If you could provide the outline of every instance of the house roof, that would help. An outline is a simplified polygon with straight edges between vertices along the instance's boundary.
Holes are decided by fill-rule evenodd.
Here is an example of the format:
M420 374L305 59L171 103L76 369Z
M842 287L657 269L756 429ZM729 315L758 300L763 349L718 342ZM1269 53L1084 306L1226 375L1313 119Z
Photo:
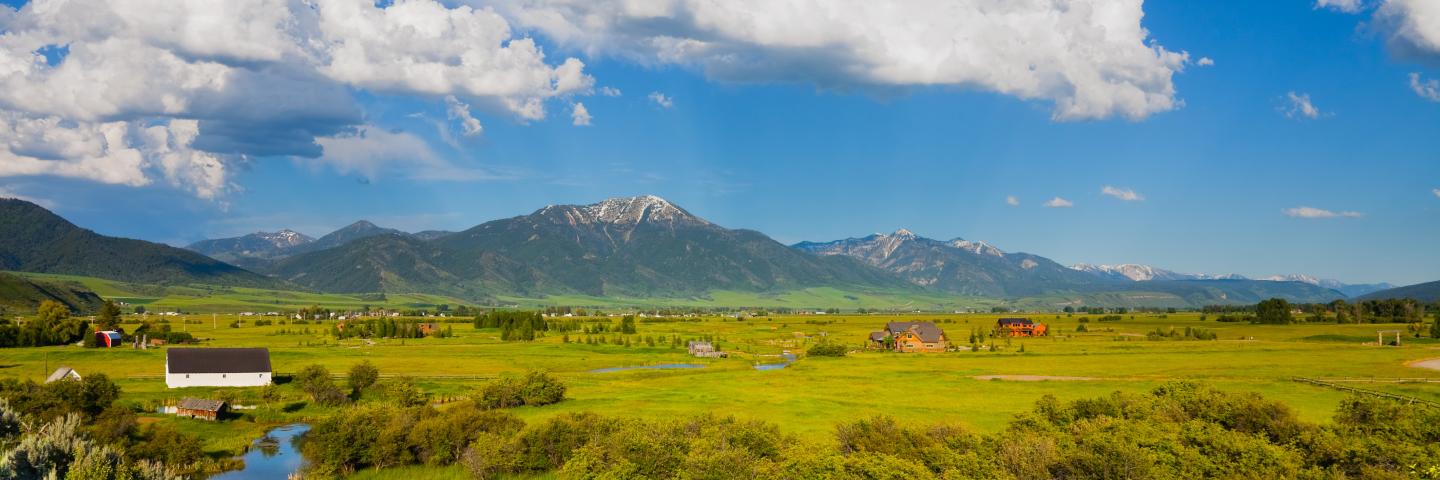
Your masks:
M272 372L268 349L264 348L172 348L167 350L167 372L184 374L197 373L243 373Z
M871 341L882 341L886 336L886 332L882 331L875 332L871 332L869 337Z
M914 332L924 342L937 342L943 340L943 331L932 322L920 322L888 322L886 328L887 332L896 333L909 330Z
M54 371L45 381L44 383L50 383L68 378L67 377L75 371L69 367L61 366Z
M212 412L217 412L225 405L225 401L217 400L201 399L186 397L177 406L178 409L203 411Z
M1026 318L1001 318L996 322L1000 325L1011 325L1015 324L1024 325L1032 325L1033 323L1030 319Z

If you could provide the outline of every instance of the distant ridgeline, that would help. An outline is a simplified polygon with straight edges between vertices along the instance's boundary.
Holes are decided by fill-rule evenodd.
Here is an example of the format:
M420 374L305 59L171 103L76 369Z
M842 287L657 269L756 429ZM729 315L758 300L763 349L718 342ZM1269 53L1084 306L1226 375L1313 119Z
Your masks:
M1055 308L1066 305L1188 308L1214 304L1252 304L1271 297L1298 303L1320 303L1348 297L1336 290L1301 281L1274 281L1170 275L1138 281L1108 272L1066 267L1039 255L1006 252L985 243L958 239L936 241L902 230L893 234L786 246L756 231L719 227L657 196L609 199L592 205L551 205L530 214L488 222L460 232L427 231L411 234L361 221L316 239L288 230L197 242L185 250L149 242L107 237L77 227L34 204L18 200L0 200L0 269L90 276L138 283L248 286L347 294L426 293L473 301L492 301L501 296L532 298L560 295L643 301L650 298L704 298L717 290L762 296L816 289L837 292L833 297L859 301L857 296L942 299L1007 299L1024 308Z

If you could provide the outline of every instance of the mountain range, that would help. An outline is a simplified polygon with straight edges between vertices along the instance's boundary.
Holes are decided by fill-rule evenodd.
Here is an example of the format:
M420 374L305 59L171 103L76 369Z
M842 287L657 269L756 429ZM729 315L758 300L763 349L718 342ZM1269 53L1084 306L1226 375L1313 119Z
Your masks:
M1246 277L1238 274L1204 274L1182 273L1140 264L1096 265L1083 263L1069 266L1069 268L1108 278L1141 282L1156 280L1250 280ZM1338 291L1350 298L1395 287L1388 283L1358 284L1347 284L1333 279L1321 279L1308 275L1290 274L1288 275L1275 275L1257 278L1253 280L1284 282L1300 282Z
M195 242L189 251L143 241L106 237L78 228L34 204L11 199L0 205L0 269L86 275L137 282L248 285L342 293L401 292L433 293L480 301L501 296L543 297L549 295L642 298L692 298L716 291L775 293L821 287L846 291L1042 300L1043 305L1106 305L1193 306L1221 303L1248 303L1275 296L1298 302L1324 302L1348 296L1308 278L1261 280L1181 274L1142 265L1066 266L1039 255L1006 251L984 242L964 239L934 240L906 231L824 242L802 242L788 247L757 231L721 227L657 196L613 198L591 205L551 205L525 215L487 222L460 232L432 231L409 233L360 221L316 239L290 230Z

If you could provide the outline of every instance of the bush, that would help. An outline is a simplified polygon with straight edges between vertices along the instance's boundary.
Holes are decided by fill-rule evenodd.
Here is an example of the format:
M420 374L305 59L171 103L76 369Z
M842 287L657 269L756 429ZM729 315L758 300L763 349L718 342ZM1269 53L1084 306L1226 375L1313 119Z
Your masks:
M556 378L542 372L531 372L521 379L506 377L491 382L482 388L476 403L483 408L509 408L521 406L540 406L561 402L564 397L566 386Z
M815 357L842 357L847 354L848 348L844 345L826 342L821 342L808 348L807 355Z

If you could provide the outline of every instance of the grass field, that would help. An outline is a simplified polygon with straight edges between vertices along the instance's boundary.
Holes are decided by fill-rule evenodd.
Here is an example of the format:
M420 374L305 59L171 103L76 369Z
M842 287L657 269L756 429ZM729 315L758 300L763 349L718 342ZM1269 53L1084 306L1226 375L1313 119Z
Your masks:
M532 421L575 410L654 418L708 413L766 420L803 437L823 442L838 422L883 413L914 422L953 422L992 432L1047 393L1066 400L1104 395L1114 391L1142 391L1174 379L1200 380L1226 390L1257 392L1293 406L1305 420L1326 422L1345 393L1292 381L1292 377L1440 378L1440 372L1406 366L1411 361L1440 357L1440 341L1410 338L1400 347L1369 346L1376 331L1404 326L1311 324L1272 326L1201 321L1198 314L1128 315L1118 322L1088 322L1089 333L1074 333L1082 316L1029 315L1053 327L1051 337L995 341L999 351L920 354L857 352L843 358L805 358L782 370L757 371L752 366L786 350L801 352L820 337L859 346L868 333L893 320L936 320L952 339L967 344L971 330L988 330L998 316L986 314L918 315L801 315L745 319L713 316L640 323L632 347L565 343L557 333L529 343L501 342L495 330L474 330L469 323L452 323L455 337L403 340L336 340L321 333L328 325L226 326L241 317L202 315L202 324L171 323L173 329L190 331L208 346L269 347L276 373L293 372L309 364L322 364L338 375L361 360L370 360L386 375L414 376L425 390L440 399L465 396L488 378L539 369L559 375L570 387L566 402L546 407L516 409L517 415ZM123 401L148 409L185 396L233 396L240 404L262 404L257 391L168 390L163 382L164 349L86 349L75 347L0 349L0 376L40 380L57 365L71 366L83 374L106 373L124 389ZM294 385L281 385L285 400L253 411L240 420L216 424L149 414L149 421L166 422L204 436L208 450L219 456L237 452L267 427L331 414L327 409L305 404ZM645 336L715 336L732 357L714 360L691 359L681 348L640 346ZM1155 329L1186 326L1212 329L1220 338L1213 341L1148 341L1143 335ZM1440 383L1375 383L1356 386L1440 401ZM705 368L594 373L596 368L704 362ZM1082 377L1086 380L1048 381L980 380L985 375Z

